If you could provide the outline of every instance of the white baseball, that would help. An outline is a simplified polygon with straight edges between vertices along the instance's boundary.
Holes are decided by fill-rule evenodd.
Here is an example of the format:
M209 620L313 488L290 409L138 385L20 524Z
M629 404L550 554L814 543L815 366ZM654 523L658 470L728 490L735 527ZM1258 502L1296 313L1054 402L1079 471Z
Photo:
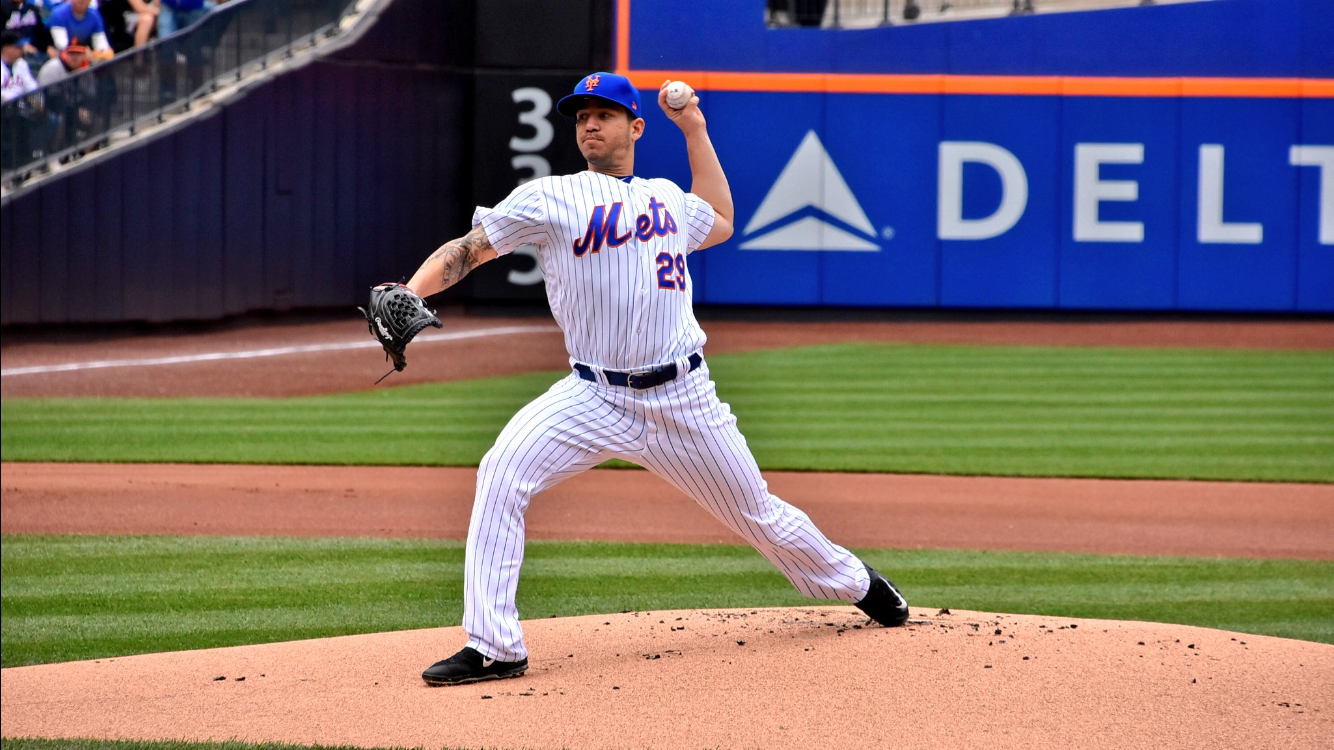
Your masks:
M665 99L667 104L674 109L683 109L689 102L694 93L688 85L681 81L673 81L667 86Z

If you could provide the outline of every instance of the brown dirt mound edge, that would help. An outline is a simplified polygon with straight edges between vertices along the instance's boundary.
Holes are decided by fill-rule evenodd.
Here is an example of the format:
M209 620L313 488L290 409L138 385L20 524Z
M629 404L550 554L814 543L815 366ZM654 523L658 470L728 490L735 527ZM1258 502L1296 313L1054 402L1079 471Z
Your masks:
M449 688L427 688L419 671L464 643L457 627L105 659L3 670L3 736L269 741L386 746L534 748L762 748L867 747L1110 748L1329 747L1334 738L1329 685L1334 684L1334 646L1191 627L1143 623L916 609L909 626L892 630L873 626L852 607L642 612L529 621L524 624L533 655L529 672L521 678Z

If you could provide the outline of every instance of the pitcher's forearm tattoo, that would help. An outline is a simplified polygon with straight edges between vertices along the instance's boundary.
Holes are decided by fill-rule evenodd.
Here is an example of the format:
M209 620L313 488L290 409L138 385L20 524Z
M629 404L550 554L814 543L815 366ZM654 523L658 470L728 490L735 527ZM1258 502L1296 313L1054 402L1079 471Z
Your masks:
M444 289L454 285L481 263L480 256L484 251L490 248L490 244L484 231L480 225L463 237L448 242L433 253L429 260L440 260Z

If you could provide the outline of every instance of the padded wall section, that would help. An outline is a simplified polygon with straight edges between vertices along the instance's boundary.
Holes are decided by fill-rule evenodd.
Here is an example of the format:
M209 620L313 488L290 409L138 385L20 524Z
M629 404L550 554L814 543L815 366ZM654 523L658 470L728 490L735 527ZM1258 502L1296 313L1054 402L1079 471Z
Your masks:
M404 69L388 74L372 68L316 63L263 85L216 113L166 136L26 193L4 207L4 324L215 319L251 311L354 306L370 285L410 273L441 239L467 222L459 215L456 176L469 131L461 118L468 92L462 82L426 70Z
M708 281L696 286L696 302L828 306L1324 312L1334 309L1334 49L1334 4L1320 0L1230 0L857 30L766 27L759 6L698 0L632 0L629 58L646 96L664 75L685 75L697 88L734 195L735 238L690 259ZM690 183L680 136L660 113L649 112L647 133L637 148L637 171Z

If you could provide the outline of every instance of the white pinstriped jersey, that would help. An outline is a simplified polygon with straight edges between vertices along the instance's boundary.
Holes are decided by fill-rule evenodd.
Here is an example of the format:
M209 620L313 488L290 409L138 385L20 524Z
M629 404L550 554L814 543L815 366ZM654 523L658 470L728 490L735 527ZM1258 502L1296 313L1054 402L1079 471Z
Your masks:
M513 416L481 462L466 550L463 623L471 647L488 659L514 663L527 658L516 598L526 539L524 515L534 496L613 457L635 462L676 486L771 561L800 592L815 598L857 602L869 592L870 573L854 554L826 539L806 514L771 493L728 405L719 400L706 362L684 369L680 361L702 348L706 339L694 316L686 255L704 243L716 219L712 206L667 180L631 178L627 181L590 171L570 176L542 178L521 186L495 208L478 207L473 219L500 255L524 244L535 244L552 309L574 361L610 370L636 370L676 361L676 376L656 386L640 389L593 378L577 368Z
M552 313L563 332L568 353L574 361L614 370L630 370L676 361L702 349L706 338L692 311L693 284L684 258L703 244L715 221L713 207L666 179L619 178L587 170L573 175L546 177L523 184L494 208L477 207L472 225L481 225L495 251L502 256L525 244L536 245Z

